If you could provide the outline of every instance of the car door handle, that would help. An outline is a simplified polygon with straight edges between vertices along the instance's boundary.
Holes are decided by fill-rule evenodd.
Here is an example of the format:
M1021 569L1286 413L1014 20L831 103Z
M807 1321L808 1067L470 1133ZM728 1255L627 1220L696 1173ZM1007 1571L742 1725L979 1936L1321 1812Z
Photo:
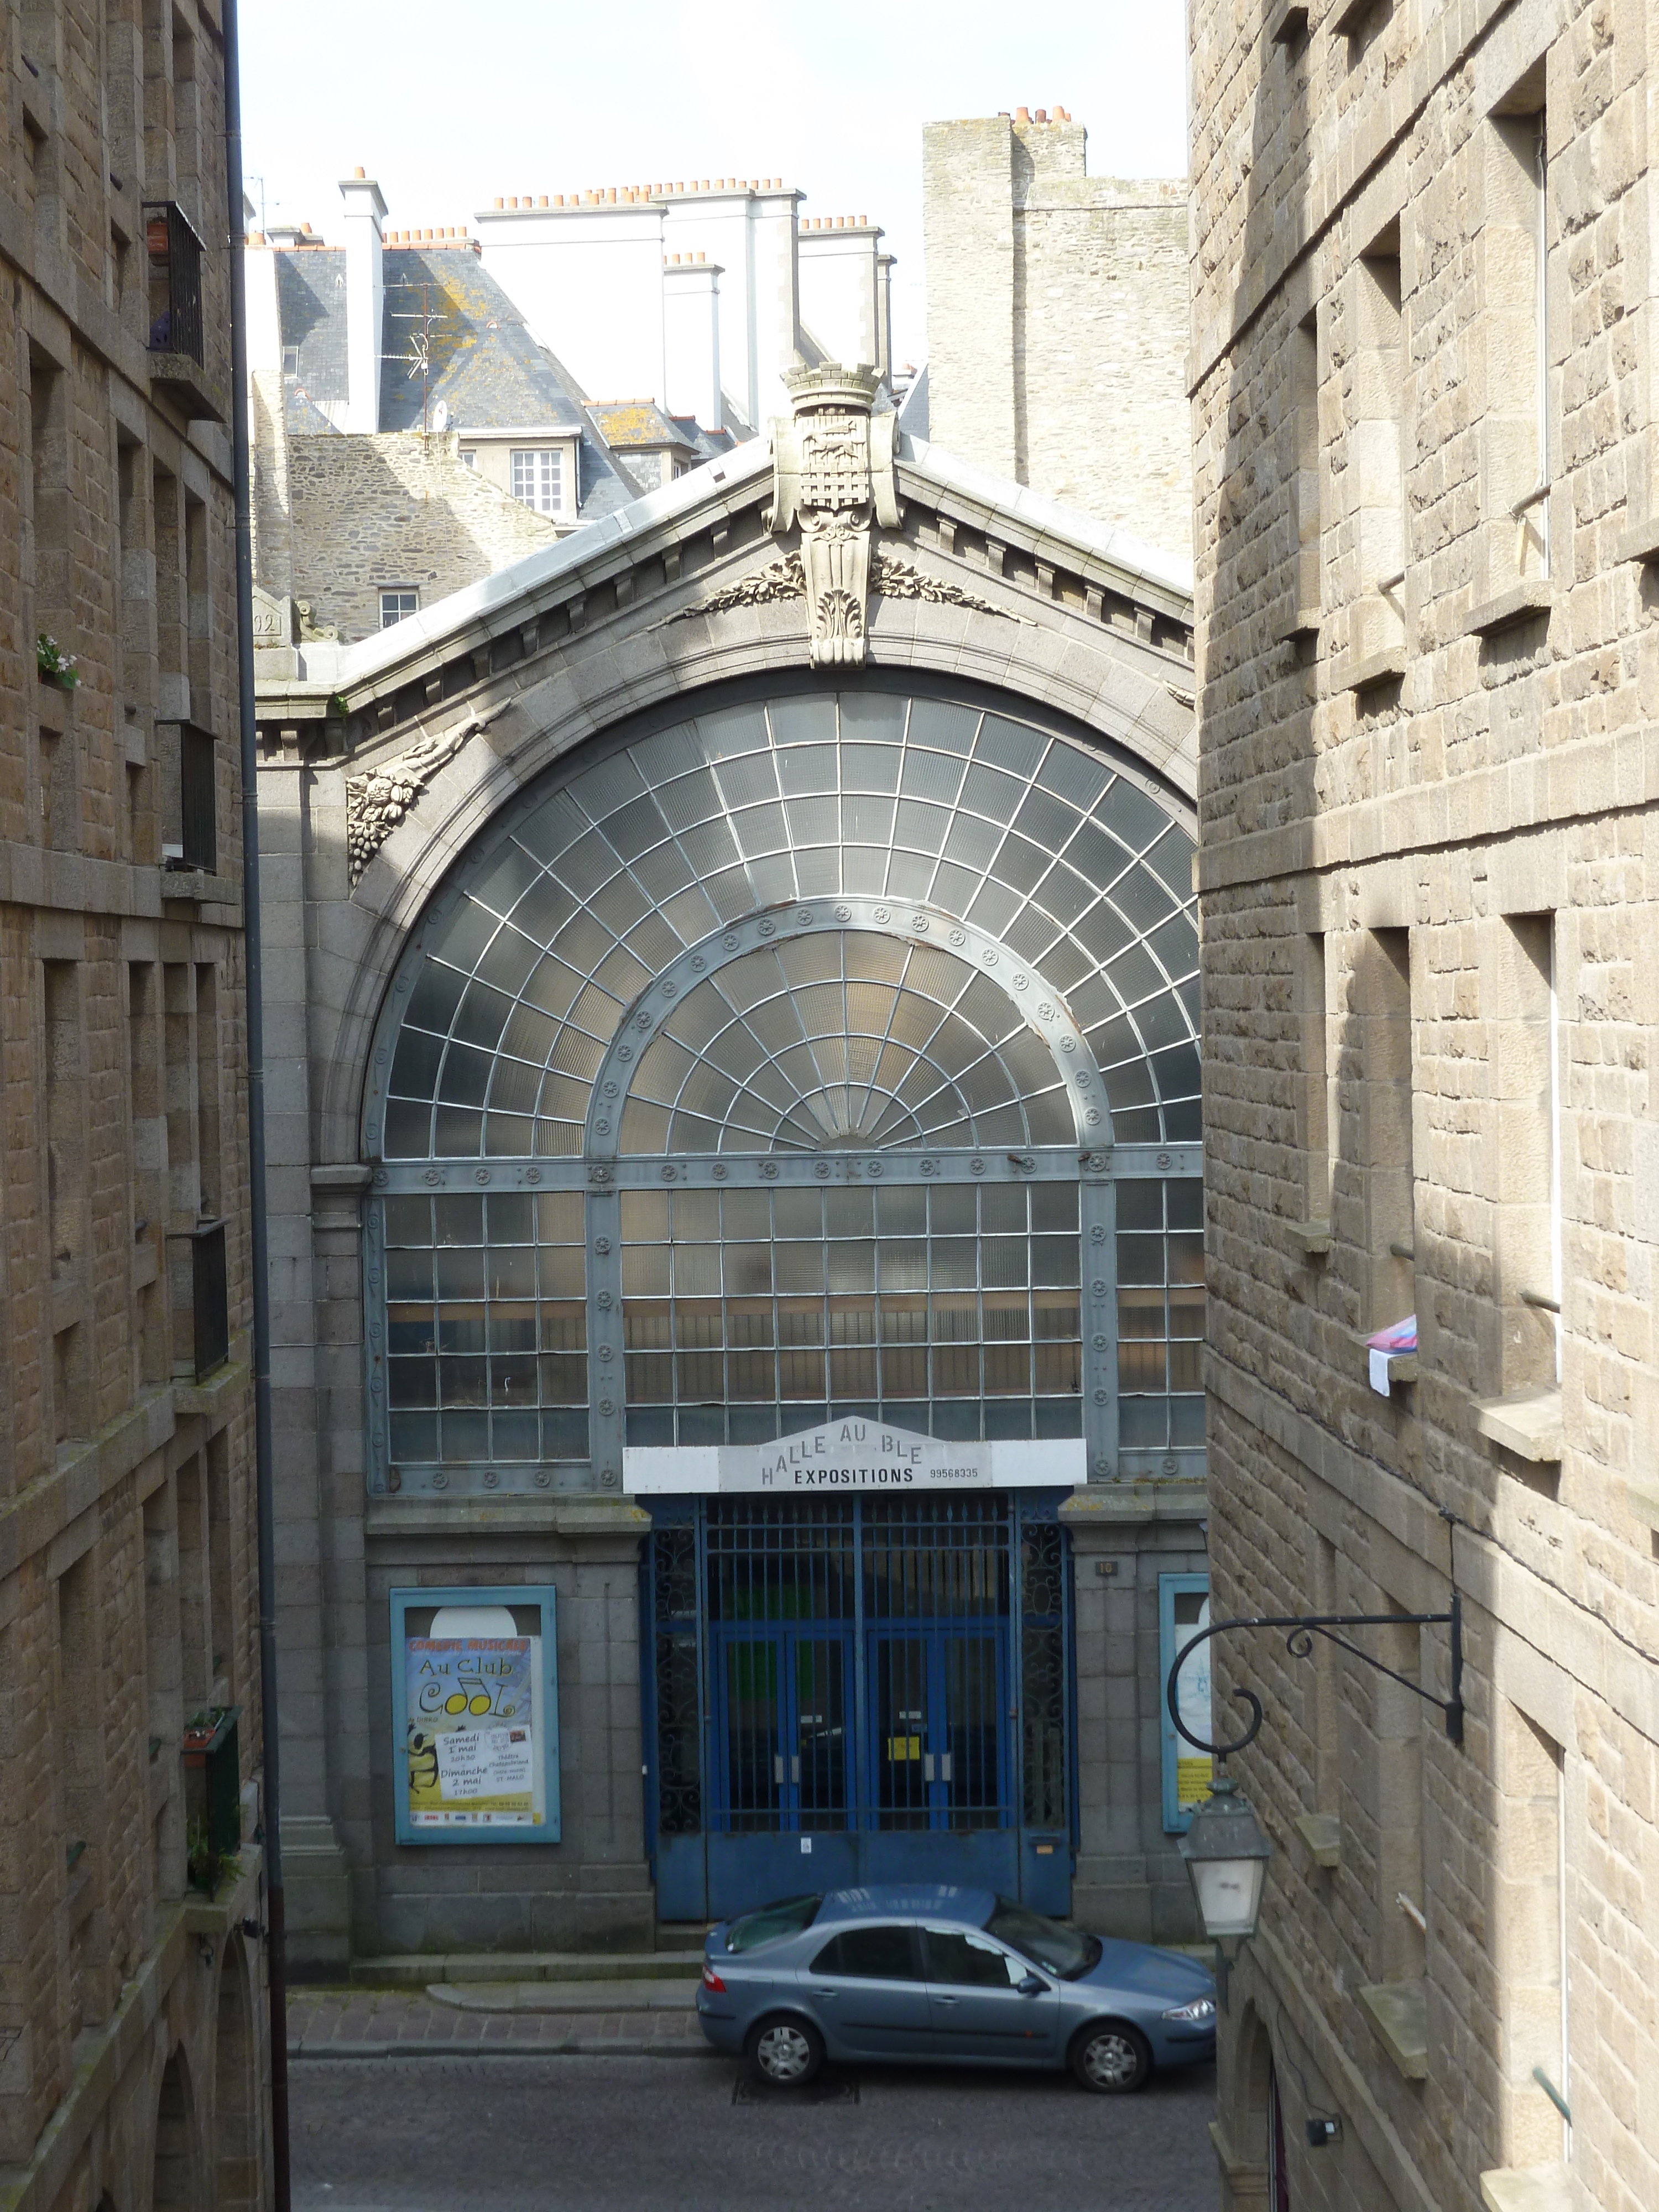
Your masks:
M834 2000L839 1994L838 1990L833 1988L813 1987L811 1993L815 1997L827 2001Z
M934 1991L931 1993L933 2002L943 2006L953 2006L959 2001L954 1996Z

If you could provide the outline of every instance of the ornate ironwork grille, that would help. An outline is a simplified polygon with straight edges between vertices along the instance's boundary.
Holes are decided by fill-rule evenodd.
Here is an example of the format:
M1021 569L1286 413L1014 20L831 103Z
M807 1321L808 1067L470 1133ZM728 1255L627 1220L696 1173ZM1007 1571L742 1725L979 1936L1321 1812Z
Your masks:
M1001 1495L963 1498L698 1500L680 1525L659 1525L650 1540L658 1828L661 1833L957 1832L1029 1825L1065 1832L1070 1815L1066 1539L1059 1523Z

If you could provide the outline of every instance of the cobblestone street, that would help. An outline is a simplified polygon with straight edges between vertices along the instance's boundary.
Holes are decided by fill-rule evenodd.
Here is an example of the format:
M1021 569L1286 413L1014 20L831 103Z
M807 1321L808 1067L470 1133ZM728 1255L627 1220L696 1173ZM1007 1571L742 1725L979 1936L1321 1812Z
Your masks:
M1213 2069L1155 2080L1141 2095L1120 2100L1087 2096L1065 2075L873 2069L825 2080L805 2094L753 2091L736 2065L688 2042L677 2020L661 2036L662 2056L542 2055L296 2058L290 2083L295 2212L621 2212L663 2204L681 2212L1212 2212L1218 2183L1206 2124L1215 2107ZM527 2030L617 2040L640 2029L637 2015L512 2021L515 2046ZM352 2023L355 2041L368 2045L389 2018L383 1998Z

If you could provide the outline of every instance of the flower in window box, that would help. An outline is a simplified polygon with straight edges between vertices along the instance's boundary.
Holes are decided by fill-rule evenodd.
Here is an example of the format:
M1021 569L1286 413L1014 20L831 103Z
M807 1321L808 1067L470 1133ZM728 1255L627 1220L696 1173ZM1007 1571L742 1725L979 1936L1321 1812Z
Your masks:
M67 690L74 689L80 682L76 657L64 652L55 639L42 632L37 637L37 668L40 680Z

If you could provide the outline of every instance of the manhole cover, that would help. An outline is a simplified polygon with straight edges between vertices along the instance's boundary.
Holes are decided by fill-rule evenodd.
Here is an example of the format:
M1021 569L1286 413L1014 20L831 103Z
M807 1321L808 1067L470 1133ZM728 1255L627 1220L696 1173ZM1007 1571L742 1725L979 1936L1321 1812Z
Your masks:
M858 2078L829 2069L820 2074L814 2081L802 2087L775 2087L757 2081L746 2072L739 2073L734 2083L732 2100L733 2105L793 2106L858 2103L860 2100Z

